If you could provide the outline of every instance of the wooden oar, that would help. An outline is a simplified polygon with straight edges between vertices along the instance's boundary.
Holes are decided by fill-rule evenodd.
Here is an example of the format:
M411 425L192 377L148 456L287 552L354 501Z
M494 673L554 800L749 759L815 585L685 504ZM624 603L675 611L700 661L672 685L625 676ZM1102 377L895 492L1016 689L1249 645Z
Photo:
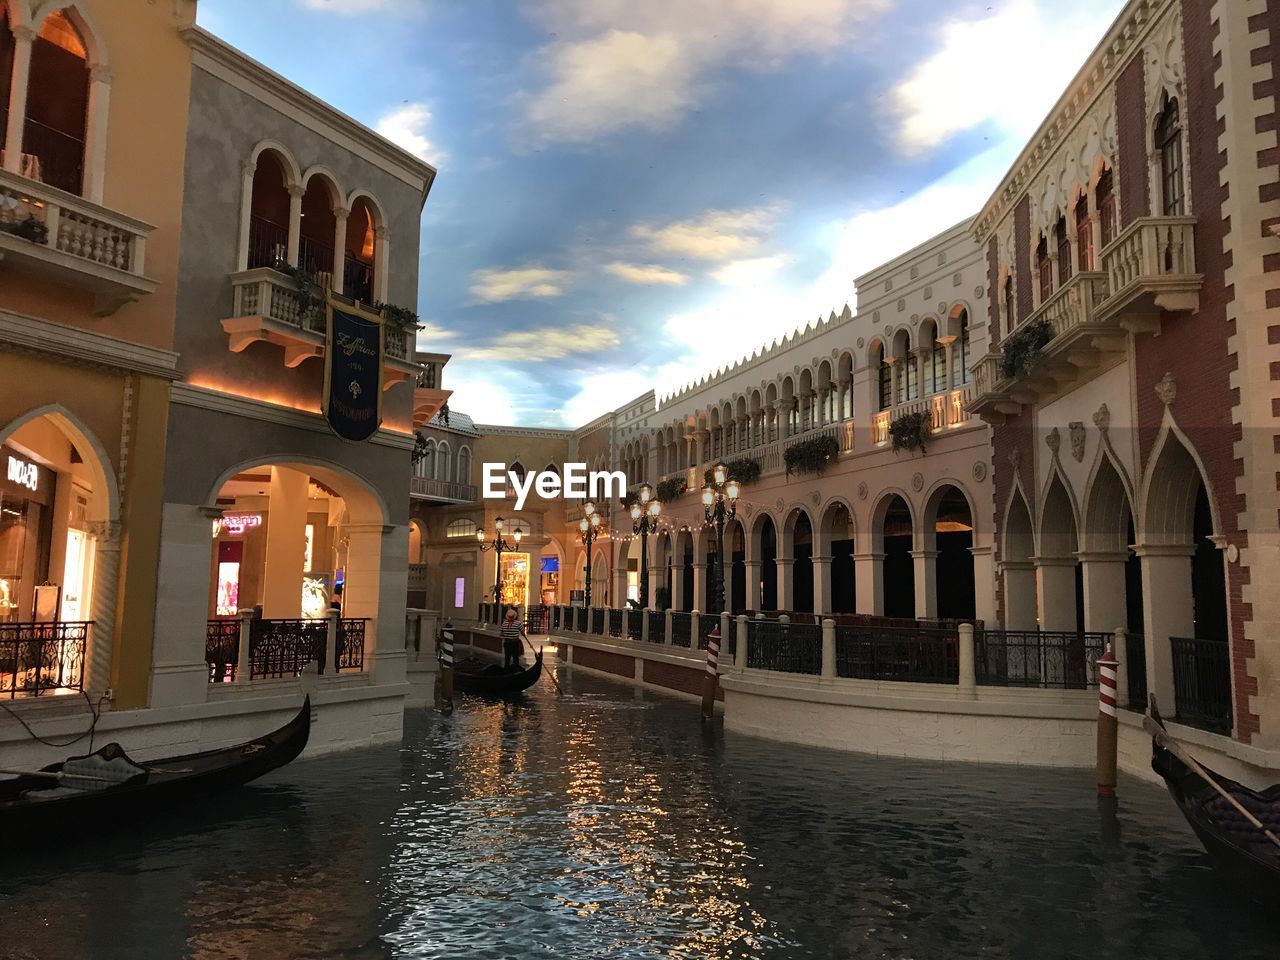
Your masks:
M555 677L553 672L547 669L544 660L544 673L548 676L559 695L563 697L563 692ZM542 651L535 651L532 642L523 630L520 635L529 648L531 652L538 656Z
M65 774L59 771L47 771L27 770L0 768L0 774L20 777L24 776L47 779L60 780L65 777L111 783L121 783L122 781L104 777L95 776L87 774Z
M1267 828L1246 808L1211 776L1208 772L1175 741L1168 734L1151 716L1147 714L1143 721L1144 728L1155 740L1207 783L1251 824L1265 835L1276 847L1280 849L1280 838Z

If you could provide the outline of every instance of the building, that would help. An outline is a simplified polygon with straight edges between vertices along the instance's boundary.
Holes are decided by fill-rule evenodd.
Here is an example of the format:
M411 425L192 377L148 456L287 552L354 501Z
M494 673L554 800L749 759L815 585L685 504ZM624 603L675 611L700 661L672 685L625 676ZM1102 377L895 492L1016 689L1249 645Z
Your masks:
M58 4L5 0L0 5L0 268L0 500L0 696L17 699L85 689L123 711L148 704L150 690L170 382L179 375L174 341L191 55L183 34L195 18L194 2L119 6L106 0Z

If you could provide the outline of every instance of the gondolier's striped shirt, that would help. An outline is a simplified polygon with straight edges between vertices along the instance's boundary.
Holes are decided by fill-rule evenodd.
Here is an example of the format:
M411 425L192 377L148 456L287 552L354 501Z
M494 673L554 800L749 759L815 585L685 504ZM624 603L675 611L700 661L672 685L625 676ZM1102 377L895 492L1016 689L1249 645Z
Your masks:
M502 640L505 644L518 644L520 637L520 626L519 621L515 619L504 620L501 626L500 633Z

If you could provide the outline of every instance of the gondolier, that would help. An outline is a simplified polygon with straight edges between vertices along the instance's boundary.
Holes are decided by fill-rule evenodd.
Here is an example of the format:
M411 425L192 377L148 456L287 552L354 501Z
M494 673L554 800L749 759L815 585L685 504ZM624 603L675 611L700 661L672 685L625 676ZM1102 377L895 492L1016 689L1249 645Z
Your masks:
M513 606L506 609L505 618L500 627L500 634L502 641L504 657L503 669L521 669L521 639L523 631L517 617L517 611Z

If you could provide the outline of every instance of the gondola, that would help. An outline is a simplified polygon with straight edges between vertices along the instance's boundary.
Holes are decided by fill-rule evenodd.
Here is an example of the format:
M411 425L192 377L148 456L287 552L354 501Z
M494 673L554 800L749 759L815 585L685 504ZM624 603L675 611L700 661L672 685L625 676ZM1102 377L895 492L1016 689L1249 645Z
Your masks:
M481 696L496 697L513 696L533 686L541 677L543 662L542 650L535 652L535 661L533 665L520 671L507 671L497 664L482 665L481 661L462 661L456 665L454 673L454 685L456 690Z
M38 776L33 772L0 781L0 841L7 847L28 842L41 842L77 830L96 831L124 819L173 807L230 787L239 786L289 763L302 752L310 738L311 708L308 696L296 716L276 731L237 746L139 763L132 761L118 743L113 742L92 753L43 767Z
M1153 770L1163 778L1174 801L1218 867L1256 897L1275 903L1280 901L1280 848L1223 797L1201 776L1153 737ZM1280 785L1274 785L1262 791L1256 791L1200 765L1202 769L1270 831L1280 837ZM1152 697L1149 708L1150 717L1162 732L1164 724Z

